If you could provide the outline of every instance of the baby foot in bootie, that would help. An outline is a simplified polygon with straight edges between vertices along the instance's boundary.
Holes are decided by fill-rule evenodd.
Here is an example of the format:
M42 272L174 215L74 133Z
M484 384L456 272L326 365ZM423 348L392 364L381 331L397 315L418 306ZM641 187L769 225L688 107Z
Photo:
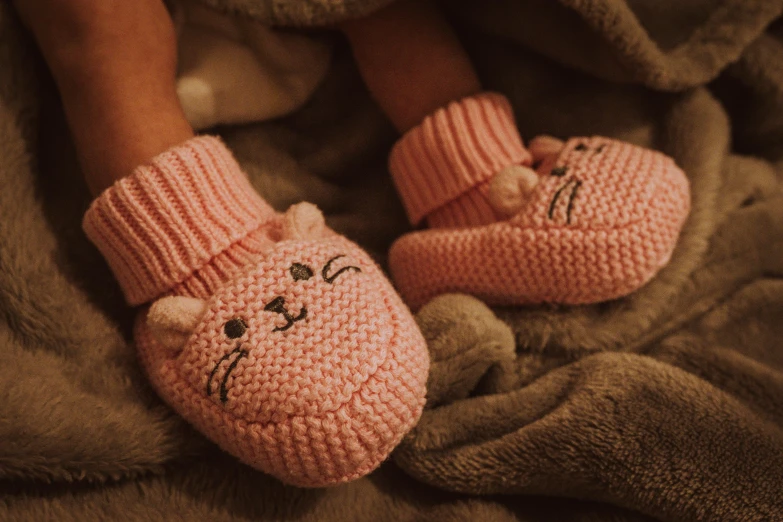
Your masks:
M392 173L403 181L401 194L413 220L468 201L464 194L446 200L424 182L409 183L409 178L431 176L424 167L436 170L442 178L449 173L473 194L484 183L485 204L496 216L495 221L462 219L462 227L435 228L405 235L392 245L389 261L394 281L408 304L415 309L441 293L460 292L472 294L491 304L533 304L547 302L570 304L584 304L610 300L629 294L648 282L669 260L691 206L688 180L671 158L654 151L603 137L573 138L564 143L545 136L532 141L529 149L539 179L531 190L520 189L520 176L504 174L503 164L521 155L506 155L500 165L495 165L496 179L484 182L486 154L467 154L454 147L441 146L451 140L431 130L433 125L427 121L402 139L391 162ZM438 125L439 132L473 136L474 143L485 143L475 136L491 136L479 119L467 130L455 124L459 119L447 115L447 124ZM505 127L508 135L513 121L510 117L494 123ZM411 139L419 133L428 139ZM472 163L469 158L480 158L482 162ZM453 115L457 110L451 106L447 111Z
M291 484L306 487L322 487L356 479L376 469L418 420L423 407L429 362L426 344L407 308L371 258L355 244L327 228L319 209L307 203L292 206L284 215L275 212L257 196L226 149L215 138L197 138L170 151L115 185L94 202L85 218L85 230L106 257L131 304L154 302L139 313L135 330L139 359L156 391L179 414L217 444L246 463Z
M389 168L411 223L417 225L424 220L430 228L455 228L485 225L503 220L518 211L519 201L524 199L533 192L540 178L531 167L534 159L523 143L517 131L511 106L504 96L494 93L484 93L454 102L430 115L418 126L407 132L391 150Z

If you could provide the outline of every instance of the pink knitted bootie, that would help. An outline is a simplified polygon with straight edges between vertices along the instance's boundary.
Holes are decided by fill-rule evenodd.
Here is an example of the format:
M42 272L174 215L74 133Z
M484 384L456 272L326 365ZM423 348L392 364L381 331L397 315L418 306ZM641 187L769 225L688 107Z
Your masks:
M413 224L430 215L472 216L468 219L427 221L434 228L405 235L392 245L389 260L394 281L406 302L415 310L440 293L465 292L497 305L544 303L584 304L610 300L629 294L648 282L669 260L690 208L689 180L669 157L654 151L603 137L573 138L565 143L545 136L530 142L530 155L537 179L530 180L526 157L516 131L510 106L497 101L498 95L484 94L450 104L407 133L391 152L390 168ZM485 209L479 220L471 202L480 199L494 214L494 220Z
M91 206L84 219L84 230L108 261L130 304L153 303L141 310L134 330L140 361L156 391L169 405L210 439L246 463L291 484L309 488L332 485L359 478L376 468L416 423L423 408L429 360L425 343L408 309L371 258L356 245L325 227L322 214L312 204L295 205L282 215L273 211L255 192L227 149L215 138L201 136L169 150L104 192Z

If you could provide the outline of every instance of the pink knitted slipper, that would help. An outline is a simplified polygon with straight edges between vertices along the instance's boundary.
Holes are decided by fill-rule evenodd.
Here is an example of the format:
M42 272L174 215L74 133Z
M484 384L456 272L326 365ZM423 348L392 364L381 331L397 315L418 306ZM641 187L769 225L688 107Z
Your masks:
M168 151L110 188L94 202L84 219L84 230L105 256L132 305L156 301L139 314L135 330L139 358L155 389L175 410L214 442L246 463L291 484L307 487L327 486L355 479L374 470L416 423L423 408L429 360L426 345L411 315L373 260L356 245L326 228L321 214L312 204L295 205L284 214L276 214L254 191L229 152L217 138L200 137Z
M489 201L516 201L506 207L518 209L512 217L489 225L451 229L433 229L407 234L393 244L390 254L390 266L395 283L408 304L415 310L440 293L468 292L492 304L532 304L546 302L581 304L605 301L629 294L649 281L669 260L690 207L689 181L672 159L660 153L602 137L570 139L565 145L552 139L538 139L531 143L540 180L533 192L525 193L514 187L514 176L501 175L489 190ZM422 169L398 171L397 176L432 177L423 166L445 170L454 162L453 152L433 144L427 148L428 162L420 162ZM417 195L421 199L412 208L432 208L431 201L441 202L433 189ZM397 155L419 157L421 149L410 145L415 141L406 136ZM463 155L466 173L481 170L470 163L472 159ZM440 130L449 134L449 126L441 126ZM472 129L474 134L483 134L482 129ZM422 127L412 133L423 133ZM537 154L535 149L549 152Z

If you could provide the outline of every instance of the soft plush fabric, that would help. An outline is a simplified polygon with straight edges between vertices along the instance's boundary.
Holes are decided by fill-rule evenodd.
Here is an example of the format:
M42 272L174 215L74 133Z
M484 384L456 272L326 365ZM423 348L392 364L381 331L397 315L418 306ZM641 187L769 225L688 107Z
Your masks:
M769 521L783 514L783 321L783 195L780 188L783 153L783 37L780 0L675 1L609 0L457 0L443 3L477 65L487 88L508 95L527 145L533 136L605 136L662 151L674 159L691 181L692 209L670 263L649 284L627 298L597 306L494 308L462 295L439 299L416 314L432 355L429 405L417 427L389 461L365 479L325 490L296 489L242 464L202 438L156 396L142 372L131 337L134 316L103 259L81 232L81 216L91 201L78 173L56 99L6 1L0 4L0 342L3 363L0 367L0 520L412 521L595 522ZM304 199L323 208L329 226L367 247L380 260L393 240L410 229L385 167L396 135L367 96L345 46L340 45L326 80L306 107L284 120L221 131L254 186L278 212ZM300 24L372 10L379 2L210 0L212 4Z
M325 76L330 64L331 46L323 37L276 29L246 17L222 13L193 0L177 0L173 5L173 16L176 22L178 41L178 60L177 93L186 116L194 129L201 130L220 125L239 124L281 117L298 109L308 100Z
M84 218L84 231L104 255L130 304L155 303L139 312L134 331L140 361L155 390L177 412L211 440L242 461L289 484L307 487L326 487L356 479L376 469L421 417L429 362L427 348L410 313L377 265L355 244L327 229L319 209L308 203L295 204L284 214L277 214L255 192L228 149L215 137L196 137L161 154L106 190L91 204Z

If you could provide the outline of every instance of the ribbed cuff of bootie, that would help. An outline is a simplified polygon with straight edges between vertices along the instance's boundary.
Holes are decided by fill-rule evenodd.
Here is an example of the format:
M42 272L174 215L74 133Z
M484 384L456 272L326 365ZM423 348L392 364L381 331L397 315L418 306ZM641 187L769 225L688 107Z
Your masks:
M389 158L389 168L411 223L417 224L432 211L453 200L472 188L486 181L505 168L512 165L529 165L532 160L519 135L515 122L512 107L505 96L495 93L484 93L454 102L430 115L418 126L407 132L394 147Z
M255 191L228 149L216 137L196 137L157 156L149 164L138 167L131 175L118 181L93 202L84 217L83 230L104 256L118 281L129 304L136 305L155 299L185 279L231 245L257 229L274 215L274 211Z

